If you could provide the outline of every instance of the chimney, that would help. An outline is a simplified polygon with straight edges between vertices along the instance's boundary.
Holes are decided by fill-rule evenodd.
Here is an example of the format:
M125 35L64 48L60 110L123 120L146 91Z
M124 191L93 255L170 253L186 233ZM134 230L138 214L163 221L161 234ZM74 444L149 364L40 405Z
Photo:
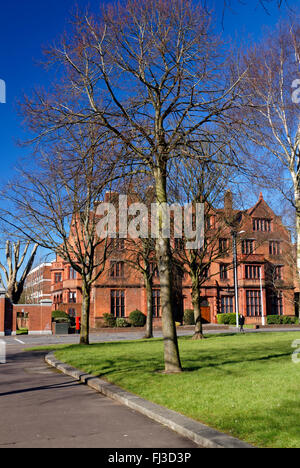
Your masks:
M226 220L228 220L229 221L232 217L232 205L233 201L232 194L231 190L227 190L227 191L224 198L224 211Z

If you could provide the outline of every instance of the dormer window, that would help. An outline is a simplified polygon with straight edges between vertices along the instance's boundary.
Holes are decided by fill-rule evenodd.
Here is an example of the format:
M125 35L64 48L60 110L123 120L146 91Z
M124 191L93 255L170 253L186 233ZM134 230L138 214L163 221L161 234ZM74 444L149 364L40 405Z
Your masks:
M270 219L260 218L253 218L253 231L268 232L272 231L271 230L271 221Z

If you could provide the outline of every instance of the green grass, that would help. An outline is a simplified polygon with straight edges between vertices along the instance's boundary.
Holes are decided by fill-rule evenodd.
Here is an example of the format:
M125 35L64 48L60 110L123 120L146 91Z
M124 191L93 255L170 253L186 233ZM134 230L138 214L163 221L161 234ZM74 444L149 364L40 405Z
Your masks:
M16 333L17 337L19 335L27 335L28 333L28 329L26 328L21 328L17 330Z
M291 356L294 349L290 346L295 339L300 339L300 333L261 333L257 334L210 336L202 341L193 341L186 337L179 339L180 351L185 372L174 375L165 375L157 371L163 370L163 344L162 340L125 342L113 342L94 345L87 347L76 345L61 347L55 353L57 358L74 366L112 382L144 398L179 412L229 434L261 447L300 447L300 365L293 364Z

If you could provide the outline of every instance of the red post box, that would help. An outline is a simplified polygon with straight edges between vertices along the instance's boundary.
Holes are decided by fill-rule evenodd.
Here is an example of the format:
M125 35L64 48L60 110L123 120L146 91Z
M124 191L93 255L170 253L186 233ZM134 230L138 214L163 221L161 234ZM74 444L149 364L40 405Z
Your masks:
M81 325L80 321L80 317L76 317L76 328L75 326L76 330L76 333L80 333Z

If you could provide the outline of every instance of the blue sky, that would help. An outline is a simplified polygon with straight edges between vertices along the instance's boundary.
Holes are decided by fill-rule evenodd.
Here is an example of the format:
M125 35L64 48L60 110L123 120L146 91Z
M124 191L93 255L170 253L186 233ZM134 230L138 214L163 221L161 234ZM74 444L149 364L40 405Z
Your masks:
M7 104L0 104L0 162L1 166L0 185L12 176L14 166L19 157L23 156L28 150L17 146L16 141L24 139L28 136L22 126L22 120L17 111L17 101L22 98L23 93L29 93L34 86L47 85L51 76L38 64L42 57L42 48L56 40L67 27L69 14L75 4L75 0L13 0L9 1L1 1L0 18L0 79L5 80L7 88ZM278 10L273 0L274 6L269 7L269 15L260 7L255 7L255 0L243 0L247 5L240 4L238 0L232 0L233 7L232 11L226 10L224 22L224 31L227 37L231 35L238 38L241 43L249 43L249 36L253 40L260 38L264 26L274 26L280 18L287 15L286 9ZM221 15L223 0L207 0L207 3L212 5L218 14L217 25L221 27ZM90 0L89 4L93 10L100 4L99 0ZM82 7L87 5L87 0L77 0L77 6ZM290 6L296 5L297 2L290 0Z

